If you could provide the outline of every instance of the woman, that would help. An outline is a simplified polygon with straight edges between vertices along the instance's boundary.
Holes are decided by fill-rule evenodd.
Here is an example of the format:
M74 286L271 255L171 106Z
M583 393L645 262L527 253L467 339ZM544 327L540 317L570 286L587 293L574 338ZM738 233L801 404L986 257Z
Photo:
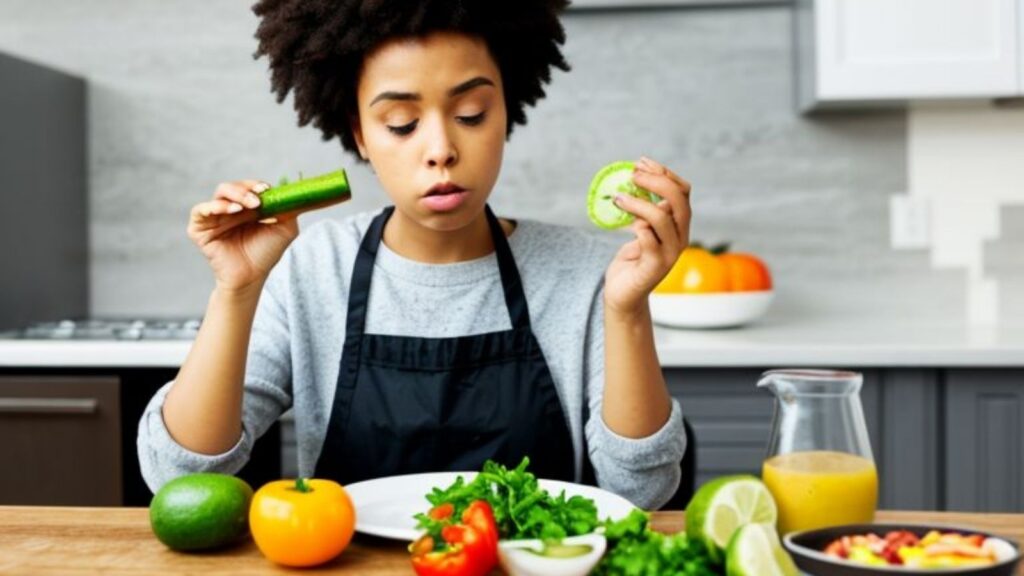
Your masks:
M634 239L617 249L576 228L495 218L486 204L500 171L504 146L515 124L526 124L525 108L541 98L552 67L569 70L560 50L565 35L558 19L564 0L523 2L264 0L257 3L259 56L268 56L279 102L291 91L301 126L311 123L371 166L393 205L378 214L359 214L314 225L298 239L297 213L259 222L259 194L270 186L256 179L227 182L192 210L188 233L210 262L216 281L200 332L176 379L156 393L139 424L139 455L144 477L153 490L177 475L200 471L236 472L244 465L253 443L286 409L295 406L299 474L350 482L402 473L478 469L487 458L512 466L528 455L538 477L594 482L646 508L657 508L674 494L686 443L679 406L668 393L655 352L647 297L688 243L690 184L649 158L638 161L633 181L664 199L656 204L624 195L617 204L636 216Z

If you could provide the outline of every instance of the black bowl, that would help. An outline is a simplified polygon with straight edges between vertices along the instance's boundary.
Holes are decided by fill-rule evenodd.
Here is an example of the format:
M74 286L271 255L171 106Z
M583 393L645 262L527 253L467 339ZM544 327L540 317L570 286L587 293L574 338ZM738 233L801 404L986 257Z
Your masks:
M997 535L959 526L907 524L858 524L832 527L788 534L783 539L783 544L801 570L814 576L891 576L895 574L916 575L928 575L1013 576L1014 569L1022 557L1017 543ZM1008 542L1016 552L1014 557L990 566L935 569L916 569L900 567L883 567L858 564L826 555L823 551L832 541L843 536L873 533L883 536L894 530L906 530L920 537L932 530L958 532L964 534L980 534L986 537L995 537Z

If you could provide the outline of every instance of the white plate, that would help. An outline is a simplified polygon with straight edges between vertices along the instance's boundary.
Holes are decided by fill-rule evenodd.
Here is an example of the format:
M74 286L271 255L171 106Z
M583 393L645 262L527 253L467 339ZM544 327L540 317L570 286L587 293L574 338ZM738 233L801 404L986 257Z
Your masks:
M652 319L656 324L681 328L721 328L737 326L749 323L763 315L769 307L774 295L773 291L758 291L756 292L737 292L694 294L650 294L649 301Z
M359 482L345 486L345 490L352 499L356 508L356 532L387 538L413 541L421 534L416 528L415 514L429 510L430 504L425 497L434 487L445 488L451 485L461 474L468 483L476 477L476 472L438 472L387 477ZM617 495L595 487L554 480L540 479L539 486L556 498L564 489L567 497L578 495L594 500L600 521L608 517L617 520L628 515L635 508L629 501Z

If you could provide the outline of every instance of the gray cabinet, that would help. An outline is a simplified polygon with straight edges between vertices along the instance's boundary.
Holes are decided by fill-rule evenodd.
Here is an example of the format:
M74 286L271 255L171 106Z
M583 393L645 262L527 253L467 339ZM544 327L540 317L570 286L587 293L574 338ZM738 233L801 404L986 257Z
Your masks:
M73 505L118 506L122 500L121 424L120 420L119 379L112 376L1 376L0 381L0 459L6 472L0 476L0 505Z
M684 415L693 428L697 446L697 486L716 476L743 473L759 474L769 435L772 412L772 396L754 387L761 370L678 369L666 371L665 375L671 393L680 403Z
M940 431L943 425L941 407L943 393L941 371L933 369L885 369L877 372L878 380L874 387L877 394L875 413L867 417L877 419L877 426L871 431L880 478L880 506L889 509L918 510L943 510L944 506L941 491L941 450ZM870 410L865 402L865 411Z
M1024 402L1024 370L975 370L950 370L946 372L945 431L945 494L947 507L952 510L1024 512Z

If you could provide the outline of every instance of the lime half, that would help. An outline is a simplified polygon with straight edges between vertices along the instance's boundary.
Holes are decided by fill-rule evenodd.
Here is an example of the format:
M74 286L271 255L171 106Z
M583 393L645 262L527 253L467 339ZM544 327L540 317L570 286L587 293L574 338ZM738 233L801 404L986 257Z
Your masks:
M616 229L634 222L635 216L619 208L614 202L616 194L624 194L639 198L651 200L652 196L650 192L637 186L632 180L632 176L634 169L634 162L622 161L607 165L596 174L590 185L587 202L588 216L595 225L605 229Z
M737 530L727 546L726 559L726 576L798 576L799 572L792 559L782 547L774 527L763 524L749 524Z
M724 559L723 553L736 531L749 524L762 524L774 531L777 519L777 508L769 491L758 478L747 475L737 475L718 478L703 485L692 498L686 509L686 531L688 536L703 541L712 559L719 564Z

